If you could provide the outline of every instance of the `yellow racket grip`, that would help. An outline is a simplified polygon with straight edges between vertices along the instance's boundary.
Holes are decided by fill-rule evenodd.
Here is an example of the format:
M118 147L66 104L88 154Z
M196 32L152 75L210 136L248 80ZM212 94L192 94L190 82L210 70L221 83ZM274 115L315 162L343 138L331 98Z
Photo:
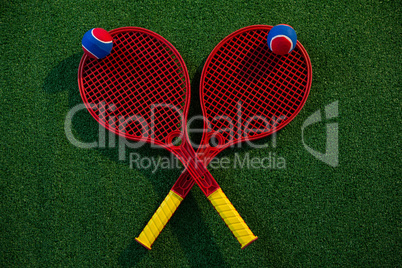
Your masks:
M171 190L164 200L150 220L141 233L136 239L137 243L138 242L148 249L152 249L150 248L162 230L172 216L183 199L182 197L172 191Z
M208 196L208 198L232 232L240 244L242 249L244 248L257 239L257 236L255 236L246 224L234 207L226 196L220 188Z

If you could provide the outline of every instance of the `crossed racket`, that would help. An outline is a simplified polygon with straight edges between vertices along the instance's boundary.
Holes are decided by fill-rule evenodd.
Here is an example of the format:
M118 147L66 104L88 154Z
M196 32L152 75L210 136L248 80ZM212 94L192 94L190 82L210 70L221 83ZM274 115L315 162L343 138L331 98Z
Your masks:
M169 150L181 160L186 168L145 228L136 240L149 249L165 225L193 185L197 183L229 227L243 248L252 242L257 238L248 227L205 167L214 156L227 147L243 141L256 139L267 136L282 128L294 118L305 103L311 84L311 64L306 51L299 42L293 52L287 56L276 56L269 51L265 41L271 26L260 25L243 28L226 37L211 53L204 67L201 78L200 96L204 118L204 131L200 147L196 154L190 144L186 127L186 123L190 94L190 85L186 67L179 53L166 39L148 30L134 27L119 28L110 32L114 40L114 47L111 54L102 61L92 60L83 55L79 70L79 86L81 95L88 110L97 121L110 131L134 141L144 141L159 145ZM182 140L180 145L174 145L172 141L178 137Z

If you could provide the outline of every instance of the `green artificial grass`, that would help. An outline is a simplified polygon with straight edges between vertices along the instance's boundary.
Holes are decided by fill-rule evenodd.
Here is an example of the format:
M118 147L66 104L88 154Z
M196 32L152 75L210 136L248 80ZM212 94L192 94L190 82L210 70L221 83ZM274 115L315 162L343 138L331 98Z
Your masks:
M1 200L0 223L1 267L53 266L66 267L133 266L156 267L254 267L325 266L394 267L401 266L400 154L401 110L400 93L401 2L397 1L146 1L131 3L112 1L4 1L0 3L1 85L0 108L0 178ZM293 122L278 133L275 148L270 137L257 142L271 144L265 149L255 149L250 146L228 149L220 155L234 161L236 156L265 157L271 153L286 160L286 168L256 169L248 168L210 169L236 208L259 239L243 251L240 246L199 189L194 188L158 238L150 252L134 241L180 174L181 169L158 170L130 168L128 160L120 161L117 148L80 149L68 142L64 129L65 119L69 110L81 102L77 82L77 69L82 52L80 41L83 35L89 28L100 27L109 30L124 26L140 26L159 33L172 43L184 57L192 82L192 104L189 116L200 114L198 84L203 63L217 43L236 29L255 24L275 25L286 22L296 29L299 39L309 53L313 68L313 82L310 95L303 109ZM339 123L339 166L332 167L316 159L304 148L301 138L301 125L310 115L335 101L339 101L339 117L313 125L305 133L305 141L311 147L322 152L325 148L325 129L327 123ZM84 142L98 140L98 124L83 110L72 121L74 135ZM148 146L127 150L126 155L135 152L144 157L169 157L169 152Z

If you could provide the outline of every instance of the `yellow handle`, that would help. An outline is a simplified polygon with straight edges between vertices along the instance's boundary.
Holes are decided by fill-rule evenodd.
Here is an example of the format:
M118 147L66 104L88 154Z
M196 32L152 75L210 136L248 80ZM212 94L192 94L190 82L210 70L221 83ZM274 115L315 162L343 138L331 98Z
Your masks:
M184 199L172 191L171 190L162 203L143 230L139 236L134 239L148 249L151 249L151 247L154 242L181 202Z
M208 198L232 232L240 244L242 249L257 239L257 236L254 235L239 214L226 196L220 188L208 196Z

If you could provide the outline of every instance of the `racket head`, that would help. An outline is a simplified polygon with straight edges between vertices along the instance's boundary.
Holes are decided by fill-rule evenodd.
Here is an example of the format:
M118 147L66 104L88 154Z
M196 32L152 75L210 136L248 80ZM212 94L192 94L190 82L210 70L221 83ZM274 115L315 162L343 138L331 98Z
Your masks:
M200 97L204 120L204 131L200 146L206 151L210 150L211 157L228 147L237 143L265 137L281 129L293 120L303 107L310 91L312 79L312 69L310 59L302 44L298 41L294 50L290 53L284 56L277 55L270 51L267 42L267 36L272 26L262 25L255 25L243 28L234 32L225 38L216 46L207 59L202 72L200 84ZM216 139L214 148L209 144L212 137Z
M136 27L124 27L109 31L113 39L113 48L110 54L102 60L92 59L84 54L80 62L78 73L78 83L81 97L89 112L103 127L116 134L133 141L143 141L167 147L173 147L173 138L187 136L185 125L190 101L190 82L186 66L181 56L171 43L161 36L147 29Z

